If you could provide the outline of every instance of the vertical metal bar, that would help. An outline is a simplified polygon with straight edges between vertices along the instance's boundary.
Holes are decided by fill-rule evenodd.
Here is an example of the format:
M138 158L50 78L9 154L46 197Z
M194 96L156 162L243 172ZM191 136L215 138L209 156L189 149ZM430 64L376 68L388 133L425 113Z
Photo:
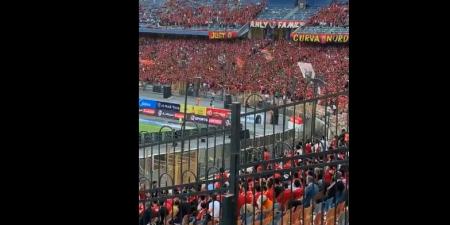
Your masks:
M173 178L172 185L176 185L176 159L177 161L176 153L176 149L175 145L172 145L173 149ZM175 132L172 132L172 140L176 139L175 138L174 135L175 137ZM166 151L167 153L167 149L166 147Z
M295 199L295 197L293 193L293 181L294 177L292 172L293 170L292 168L295 168L295 166L291 166L291 175L292 175L291 180L291 199L289 201L291 202L294 196ZM290 209L289 221L292 221L292 206ZM294 165L293 162L292 158L291 161L291 165ZM295 123L295 119L294 117L294 121ZM294 116L295 118L295 113ZM289 206L289 203L288 204Z
M153 179L154 163L153 147L153 145L149 146L151 147L151 163L150 174L150 178L151 184L150 182L151 187L149 188L152 188Z
M279 119L277 118L275 118L275 110L278 110L278 106L276 105L275 104L275 98L273 98L273 105L277 107L273 109L272 120L272 132L273 130L272 135L273 140L272 143L272 156L273 154L274 158L277 158L275 148L276 136L275 127L275 123L276 125L275 119Z
M325 98L325 109L324 126L324 134L325 138L324 143L324 149L325 147L324 151L327 151L328 147L327 142L328 144L328 129L327 125L329 125L328 122L328 98Z
M281 117L283 121L282 128L283 132L282 130L282 141L284 142L286 138L285 135L285 124L286 108L286 99L283 99L283 113L282 117Z
M234 194L234 202L238 203L237 202L237 198L239 193L237 183L238 185L239 171L239 164L240 142L240 109L241 107L239 102L233 102L231 106L232 111L231 126L231 152L230 175L230 187L229 189L231 194Z
M169 174L168 173L168 153L169 155L168 147L168 143L166 143L165 146L165 173Z
M316 115L316 108L317 100L313 100L312 103L311 115L312 119L311 128L311 141L314 142L315 131ZM313 85L313 98L316 98L316 83L314 80Z
M159 180L160 175L161 163L161 148L160 150L161 145L159 143L158 146L158 187L161 187L160 178Z
M209 134L208 136L209 128L209 116L207 121L206 128L206 142L205 159L205 179L208 180L207 174L209 163L208 152L209 154Z
M237 217L235 207L237 203L237 202L234 201L234 196L231 194L227 194L229 195L225 195L223 203L223 207L220 207L221 210L223 208L223 214L221 221L223 224L224 225L236 225L237 223L236 219Z
M190 171L190 167L191 155L190 150L191 142L191 138L189 138L188 141L188 166L187 170ZM191 176L189 176L188 184L189 183L191 182Z
M218 161L216 166L216 151L217 150L216 147L217 146L216 144L217 134L216 130L217 132L217 127L215 127L214 132L215 132L214 135L214 142L213 157L213 161L214 159L213 165L214 167L218 167Z
M295 130L296 132L295 128L296 122L296 105L294 105L293 108L293 129L294 133L293 138L292 145L294 148L295 149L296 134Z
M200 134L201 130L198 128L197 129L198 135L196 139L197 139L196 154L196 162L197 166L196 171L196 180L197 178L196 182L199 182L200 180L200 174L199 157L199 144Z
M225 170L225 143L226 134L225 129L225 119L222 119L223 138L221 139L223 139L222 148L222 168Z
M306 88L305 90L303 108L303 136L302 140L303 146L302 145L303 153L304 155L304 151L306 144L306 129L305 131L306 127Z
M336 106L336 112L335 110L336 116L336 123L335 126L336 124L335 133L336 137L338 134L338 117L339 113L338 106L339 99L337 96L335 104Z
M267 112L265 109L264 114L264 118L262 120L264 124L263 125L263 144L265 150L266 147L266 140L265 136L267 135L265 135L266 129L266 122Z
M256 147L256 113L254 113L253 116L253 146L251 147ZM255 105L254 111L256 111L256 107Z
M144 172L143 176L146 177L146 153L145 155L146 151L146 149L144 146L143 151L143 162L144 160L143 164L144 162L143 168L144 166Z
M247 151L248 153L247 144L247 139L245 137L245 131L247 127L247 114L244 118L244 126L243 130L244 131L240 130L240 126L239 124L240 135L243 131L244 133L244 163L248 163L248 156ZM244 102L244 114L248 113L247 112L247 102L248 101ZM240 121L240 117L239 120ZM240 122L238 123L240 124ZM245 98L245 95L244 96Z
M302 169L302 171L304 183L302 184L304 188L302 201L305 199L306 191L306 189L308 185L307 180L307 176L305 172L305 169ZM305 224L304 208L304 204L302 203L301 206L302 213L301 211L302 219L302 224ZM306 160L306 159L307 158L303 159Z
M184 105L184 117L182 127L182 136L184 139L185 135L185 129L187 117L187 95L189 86L189 82L186 82L185 94ZM181 149L184 149L184 140L181 144Z

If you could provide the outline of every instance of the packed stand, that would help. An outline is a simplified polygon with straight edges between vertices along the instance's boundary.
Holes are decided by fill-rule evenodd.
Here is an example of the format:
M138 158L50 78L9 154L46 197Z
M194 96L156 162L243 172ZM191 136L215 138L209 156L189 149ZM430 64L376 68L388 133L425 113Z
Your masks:
M312 27L304 27L298 30L299 33L314 33L337 34L344 34L342 33L348 34L349 32L349 28L347 27L327 27L317 26L319 27L314 26Z
M147 7L146 4L140 3L139 4L139 23L148 27L155 27L159 26L160 20L158 16L159 12L159 8L151 7L152 6Z
M342 130L341 134L328 143L323 139L312 142L308 140L305 145L298 143L294 150L286 150L277 156L265 147L260 158L254 158L255 162L282 158L287 160L277 163L262 163L249 168L245 171L241 171L238 189L239 193L236 210L237 219L243 224L252 224L257 221L267 219L273 220L278 225L283 220L289 217L289 212L298 211L300 207L308 208L314 204L314 213L317 219L321 212L325 212L329 209L334 208L341 203L346 204L349 186L348 165L335 162L348 159L347 153L329 153L303 159L290 159L297 155L316 153L335 150L341 147L348 146L349 140L348 132ZM186 185L181 188L177 188L156 192L157 182L153 182L151 188L146 188L141 183L140 188L139 199L143 201L139 204L140 220L140 225L155 224L159 225L174 224L191 224L196 225L219 224L222 217L224 195L226 189L222 189L222 183L224 188L228 187L230 175L228 171L221 169L214 176L216 181L196 186L190 186ZM268 170L272 172L262 176L252 176ZM332 163L328 166L314 166L314 164ZM309 169L295 169L301 166L309 166ZM189 194L189 196L177 197L172 195ZM151 200L159 197L161 200ZM200 191L203 194L195 194Z
M238 28L257 16L257 14L265 7L265 1L257 2L250 1L242 3L236 0L215 0L211 3L196 1L174 0L167 0L158 10L158 17L160 21L159 26L174 26L187 28L198 27L217 26L219 27Z
M306 24L308 26L347 26L349 25L349 18L348 5L345 5L333 4L328 7L324 8L321 10L315 15L310 18Z
M296 62L304 62L311 63L317 75L322 77L326 84L320 88L320 94L334 93L345 90L349 68L348 57L349 53L348 46L334 46L299 43L283 40L276 41L264 40L238 40L223 42L215 42L207 40L181 39L141 38L139 50L140 64L140 80L152 83L169 84L181 81L188 81L193 82L195 77L200 77L204 87L212 91L219 91L223 90L232 95L248 92L273 95L277 93L288 97L294 100L305 98L305 87L307 87L306 98L313 97L313 85L307 85Z

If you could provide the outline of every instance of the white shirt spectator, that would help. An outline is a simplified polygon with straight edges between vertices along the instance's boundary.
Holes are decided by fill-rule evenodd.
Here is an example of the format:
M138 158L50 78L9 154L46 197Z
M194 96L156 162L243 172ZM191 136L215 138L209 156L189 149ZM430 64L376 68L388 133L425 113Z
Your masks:
M214 201L209 203L209 214L213 217L218 219L220 216L220 202L218 201Z

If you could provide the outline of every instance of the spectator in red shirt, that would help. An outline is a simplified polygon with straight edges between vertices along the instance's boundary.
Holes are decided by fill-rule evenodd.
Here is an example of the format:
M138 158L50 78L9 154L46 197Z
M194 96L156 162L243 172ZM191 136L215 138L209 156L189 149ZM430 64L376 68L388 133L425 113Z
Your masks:
M311 142L308 138L306 145L305 146L305 154L311 154L312 153L312 149Z
M271 158L271 154L266 147L265 149L264 147L263 159L266 161L270 160Z
M295 199L300 199L303 195L303 187L301 187L301 184L300 180L295 180L294 183L293 194Z
M280 200L281 205L286 206L287 202L289 202L292 198L292 191L289 187L289 185L290 184L286 183L284 185L283 198L281 202Z

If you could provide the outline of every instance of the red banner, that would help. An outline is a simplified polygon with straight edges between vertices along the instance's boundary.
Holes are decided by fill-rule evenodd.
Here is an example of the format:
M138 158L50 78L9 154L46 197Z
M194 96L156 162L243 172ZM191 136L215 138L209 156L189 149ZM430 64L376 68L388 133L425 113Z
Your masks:
M297 28L304 25L305 23L304 21L294 20L254 20L250 22L250 27L255 28L264 28L262 29L269 27L273 29L274 28Z
M153 109L148 108L144 108L143 110L142 108L142 112L145 114L152 115L154 115L156 111Z
M184 113L175 113L174 117L178 119L184 119Z
M209 107L207 109L207 116L212 117L210 116L219 115L220 117L227 118L231 115L231 110L219 108L215 108Z
M297 116L296 118L295 116L295 120L293 116L291 116L289 121L292 122L296 121L295 122L295 124L303 124L302 118Z
M223 121L222 119L218 118L209 117L209 124L216 125L222 125Z
M310 34L300 33L302 34L296 33L292 33L291 36L293 41L304 42L308 42L323 43L321 44L328 43L347 43L349 40L349 34Z
M237 38L238 34L236 31L208 31L208 35L209 39L230 39Z

